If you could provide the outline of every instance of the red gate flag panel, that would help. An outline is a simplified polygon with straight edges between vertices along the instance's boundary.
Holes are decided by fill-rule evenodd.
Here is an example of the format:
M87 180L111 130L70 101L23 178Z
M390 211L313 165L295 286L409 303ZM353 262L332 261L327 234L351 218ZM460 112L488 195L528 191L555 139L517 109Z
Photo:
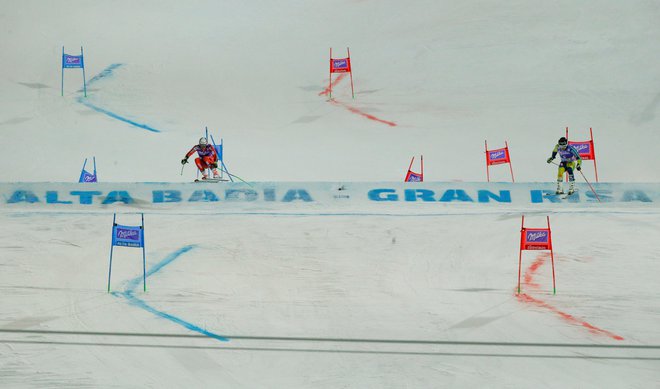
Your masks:
M424 170L423 156L424 155L420 156L420 160L421 172L419 173L414 172L411 170L414 160L414 156L411 160L411 164L410 162L409 168L405 177L404 182L423 182Z
M351 70L350 62L350 58L344 58L340 59L331 59L330 62L331 69L331 73L341 73L350 72Z
M353 81L353 77L351 65L350 54L350 50L347 46L347 58L333 58L332 53L332 48L330 48L330 64L328 93L330 98L332 98L332 73L348 73L350 77L351 89L351 94L353 99L355 97Z
M521 250L550 250L551 248L550 229L532 228L523 228L521 231Z
M413 172L409 170L405 178L405 182L423 182L423 176L420 174Z
M524 226L525 218L522 214L521 227L521 237L519 251L519 258L518 281L517 293L520 294L521 290L522 251L527 250L549 250L551 259L552 268L553 290L554 295L556 292L556 288L554 262L554 255L552 246L551 231L549 220L549 216L546 216L547 224L547 228L527 228Z
M575 147L578 152L580 156L583 160L594 160L595 158L593 139L588 141L569 141L568 143L574 147Z
M502 148L494 150L489 150L487 153L487 163L490 165L496 165L510 162L510 160L508 148L504 147L506 148Z
M509 164L512 182L515 182L515 178L514 178L508 145L508 141L505 141L505 146L506 147L492 150L488 150L487 141L485 141L486 166L487 174L487 181L490 182L490 177L489 166L504 164L508 163Z

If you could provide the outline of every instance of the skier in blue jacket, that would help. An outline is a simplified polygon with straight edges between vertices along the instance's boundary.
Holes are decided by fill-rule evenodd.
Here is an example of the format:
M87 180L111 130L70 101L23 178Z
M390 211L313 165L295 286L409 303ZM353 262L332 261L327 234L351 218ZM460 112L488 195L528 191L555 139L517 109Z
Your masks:
M563 194L562 181L564 172L568 172L569 180L569 185L570 183L568 194L573 194L575 189L574 187L575 181L573 168L575 168L580 172L582 160L577 150L572 146L568 144L567 138L562 137L558 140L558 144L554 148L551 157L547 159L547 163L551 163L559 153L561 160L558 170L556 194Z

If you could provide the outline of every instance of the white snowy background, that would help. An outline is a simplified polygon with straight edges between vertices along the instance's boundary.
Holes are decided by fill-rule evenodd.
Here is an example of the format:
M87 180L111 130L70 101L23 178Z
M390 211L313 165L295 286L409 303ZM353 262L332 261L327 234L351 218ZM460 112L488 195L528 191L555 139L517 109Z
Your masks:
M135 212L146 212L148 293L142 292L139 252L120 248L115 251L112 295L106 292L111 210L52 212L45 207L0 208L0 387L187 387L310 388L453 387L660 388L660 239L660 212L655 204L640 206L611 205L603 208L557 205L539 210L475 205L468 213L401 202L395 212L333 213L332 209L308 213L214 212L207 208L157 211L138 205L120 215L125 224L140 222ZM509 144L517 182L553 182L557 170L544 161L568 125L572 139L585 140L593 127L601 182L660 182L660 67L660 4L655 1L217 1L0 1L0 182L76 182L84 158L96 157L101 182L189 182L195 175L190 164L181 176L180 160L207 127L225 146L225 159L230 171L249 181L401 182L412 156L424 155L425 181L485 181L484 140L493 148ZM527 211L530 226L541 226L551 215L558 293L552 296L549 259L545 253L524 253L522 297L515 296L520 215ZM333 86L334 102L327 99L329 47L339 58L350 46L356 95L352 100L347 76ZM64 96L60 96L61 50L75 55L83 45L89 96L82 99L80 70L65 70ZM491 168L493 181L509 181L507 167ZM585 162L585 175L593 180L593 163Z

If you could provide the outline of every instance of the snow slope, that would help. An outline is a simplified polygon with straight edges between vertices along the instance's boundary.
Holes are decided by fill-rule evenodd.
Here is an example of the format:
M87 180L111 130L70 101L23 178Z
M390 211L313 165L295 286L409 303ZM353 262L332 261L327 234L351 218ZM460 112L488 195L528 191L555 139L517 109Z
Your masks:
M660 387L660 296L657 290L660 162L655 149L658 142L660 7L651 1L546 2L350 1L237 1L46 2L0 0L0 51L3 59L0 98L0 387L213 387L286 388L475 387L620 388ZM530 190L552 190L556 168L544 162L567 125L572 139L584 140L593 126L601 182L595 188L612 201L597 204L580 176L579 201L530 202ZM181 176L179 160L207 127L224 142L228 168L251 184L191 185L195 170L188 165ZM522 266L523 293L516 295L520 214L529 226L543 226L549 214L553 230L557 294L552 294L551 259L546 252L524 252ZM109 236L114 211L122 224L137 224L145 212L147 292L143 292L140 249L115 248L110 294L107 289ZM495 148L509 142L517 184L485 183L483 141ZM333 100L328 100L328 49L340 55L350 46L357 97L352 100L347 76L334 81ZM61 97L59 59L63 44L72 55L84 44L89 96L81 97L79 71L67 70ZM411 157L424 154L426 184L400 184ZM76 185L83 159L96 156L101 184ZM477 191L511 190L512 202L481 201ZM181 201L158 202L153 190L180 190ZM464 189L473 201L442 201L443 193ZM493 181L509 181L509 170L501 166L490 169ZM130 193L136 201L107 201L113 191ZM73 192L99 191L87 205ZM593 164L585 162L584 175L594 182ZM233 188L241 191L236 200L226 192Z
M518 181L546 181L553 175L544 160L567 125L576 140L587 139L589 126L594 129L603 181L659 181L658 159L641 144L658 144L658 70L652 65L659 56L658 6L653 2L510 2L506 5L488 2L386 1L232 2L118 1L99 4L80 1L45 5L38 1L5 1L2 10L2 50L4 62L0 140L6 145L29 139L45 146L43 153L28 153L21 147L7 147L0 157L3 181L68 181L76 178L84 157L96 155L103 181L187 181L179 175L178 162L207 126L226 141L227 164L240 175L254 181L399 181L413 155L425 154L427 181L484 181L483 141L497 147L509 140ZM65 98L59 97L61 47L75 55L84 44L88 80L115 64L122 64L107 77L90 84L88 102L113 113L162 131L153 133L112 118L79 103L80 71L68 70L65 75ZM350 46L357 94L353 101L346 78L335 86L336 101L397 125L392 126L354 114L341 105L328 103L321 93L327 85L329 46L339 56ZM494 180L508 180L504 172Z

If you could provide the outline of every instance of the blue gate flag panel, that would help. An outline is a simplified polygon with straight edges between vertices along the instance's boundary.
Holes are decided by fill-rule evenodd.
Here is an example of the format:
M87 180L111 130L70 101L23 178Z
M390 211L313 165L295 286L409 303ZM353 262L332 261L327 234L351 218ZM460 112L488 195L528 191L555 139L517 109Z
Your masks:
M63 54L62 63L62 67L65 68L83 68L84 64L83 55L75 56L73 55Z
M83 170L79 179L79 183L81 183L98 182L96 174L89 173L88 171L84 170Z
M112 245L115 246L133 247L138 248L144 247L144 241L143 230L141 226L134 226L114 225L113 230Z

